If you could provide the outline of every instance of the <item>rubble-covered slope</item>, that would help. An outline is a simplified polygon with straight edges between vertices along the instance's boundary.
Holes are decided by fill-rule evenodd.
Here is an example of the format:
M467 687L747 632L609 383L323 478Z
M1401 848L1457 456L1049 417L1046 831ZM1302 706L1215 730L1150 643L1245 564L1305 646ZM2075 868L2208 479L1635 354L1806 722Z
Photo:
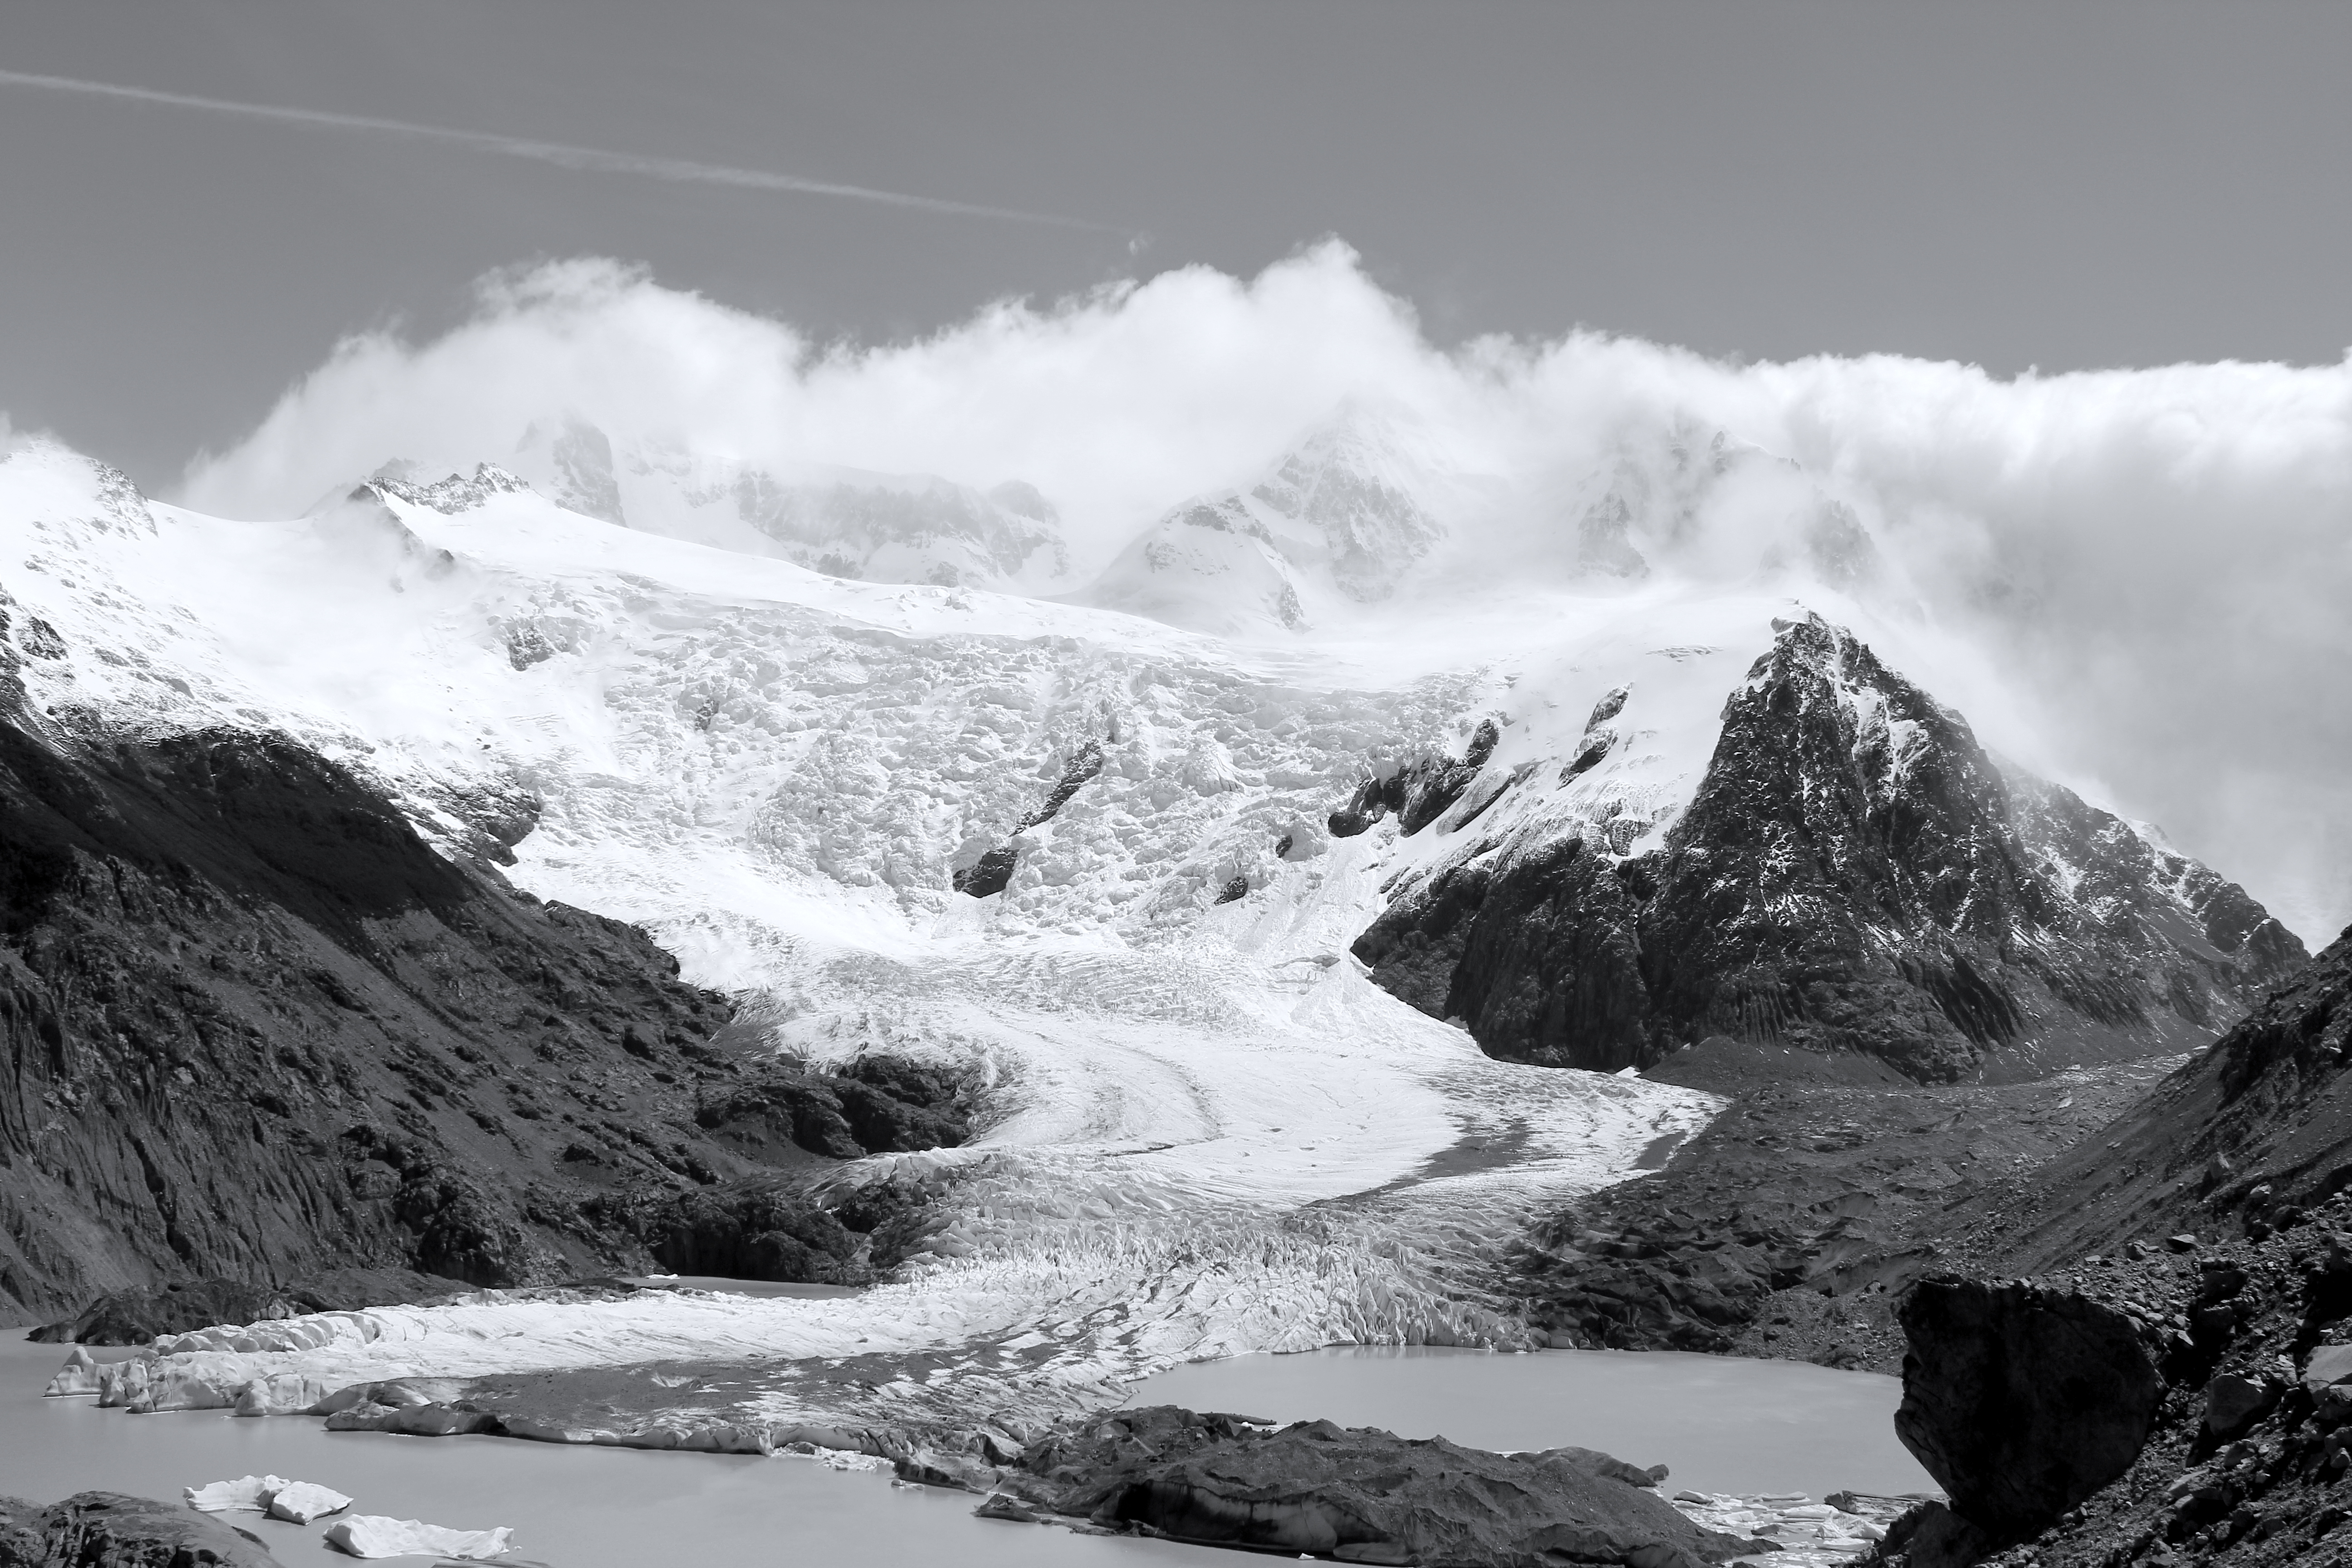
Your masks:
M2010 1226L2000 1261L2021 1270L2051 1267L2137 1238L2251 1225L2259 1231L2352 1187L2352 932L2347 932L2204 1051L2174 1072L2115 1121L2037 1173L2029 1189L2004 1201L1999 1218Z
M1788 621L1724 702L1710 757L1685 805L1668 801L1635 820L1616 799L1585 797L1566 813L1490 808L1518 795L1566 795L1619 749L1634 745L1626 689L1602 698L1571 756L1525 760L1507 774L1480 750L1375 782L1333 820L1338 832L1393 809L1408 835L1428 825L1455 840L1392 888L1391 904L1354 947L1380 981L1428 1012L1459 1019L1495 1055L1575 1067L1645 1066L1707 1035L1872 1055L1926 1082L1968 1076L2036 1076L2066 1065L2183 1048L2227 1022L2305 956L2299 942L2235 886L2058 786L2004 771L1979 745L1965 720L1889 668L1852 634L1814 616Z

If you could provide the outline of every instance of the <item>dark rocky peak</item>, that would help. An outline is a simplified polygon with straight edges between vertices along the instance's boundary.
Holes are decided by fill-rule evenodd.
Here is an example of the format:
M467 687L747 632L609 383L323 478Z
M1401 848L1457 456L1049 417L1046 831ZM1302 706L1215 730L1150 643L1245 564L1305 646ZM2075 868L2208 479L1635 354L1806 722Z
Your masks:
M1238 497L1229 496L1206 500L1185 506L1173 514L1171 521L1179 526L1244 535L1272 547L1275 542L1268 528L1253 516Z
M2033 783L2023 805L1962 718L1891 668L1848 632L1815 616L1775 622L1775 639L1726 700L1715 749L1692 797L1657 847L1633 856L1605 823L1534 813L1495 842L1467 842L1404 885L1355 947L1379 981L1427 1012L1461 1020L1491 1053L1570 1067L1645 1066L1706 1036L1875 1056L1924 1081L1981 1075L2032 1077L2072 1063L2184 1049L2242 1010L2303 955L2298 942L2237 888L2053 786ZM1457 774L1428 766L1366 784L1334 819L1333 831L1464 784ZM1607 756L1626 697L1612 691L1559 770L1563 786Z
M2160 836L2084 802L2071 791L2004 764L2017 830L2043 882L2064 893L2078 921L2114 941L2144 952L2168 942L2259 988L2294 975L2310 956L2299 940L2239 886L2166 845ZM2200 1016L2210 1002L2210 994L2191 984L2174 1000L2185 1016L2219 1028L2223 1019Z
M986 492L987 498L1011 514L1057 528L1061 521L1058 508L1034 485L1025 480L1011 479L992 486Z

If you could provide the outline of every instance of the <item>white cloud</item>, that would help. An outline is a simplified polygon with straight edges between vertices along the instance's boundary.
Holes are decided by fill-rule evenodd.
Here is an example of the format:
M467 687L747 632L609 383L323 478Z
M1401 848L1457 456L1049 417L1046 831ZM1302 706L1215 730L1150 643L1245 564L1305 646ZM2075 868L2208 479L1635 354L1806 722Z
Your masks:
M1180 498L1244 480L1349 399L1398 410L1462 469L1501 477L1490 525L1475 532L1496 574L1563 560L1575 510L1621 454L1659 452L1675 430L1760 447L1767 465L1712 498L1689 519L1668 568L1708 576L1752 570L1768 537L1785 553L1815 489L1848 504L1935 618L1996 662L2042 732L2042 757L2247 884L2309 939L2330 938L2352 910L2352 368L2223 364L1997 380L1971 367L1879 356L1736 366L1634 341L1580 334L1546 344L1486 342L1441 353L1335 242L1242 280L1196 267L1044 308L1004 303L926 340L887 346L822 348L787 326L664 287L611 262L572 261L490 279L469 322L423 345L376 333L345 342L236 448L191 466L184 498L202 510L287 514L397 455L457 467L510 452L530 425L579 416L625 443L672 443L715 457L936 473L980 486L1026 479L1058 503L1084 557L1099 560Z

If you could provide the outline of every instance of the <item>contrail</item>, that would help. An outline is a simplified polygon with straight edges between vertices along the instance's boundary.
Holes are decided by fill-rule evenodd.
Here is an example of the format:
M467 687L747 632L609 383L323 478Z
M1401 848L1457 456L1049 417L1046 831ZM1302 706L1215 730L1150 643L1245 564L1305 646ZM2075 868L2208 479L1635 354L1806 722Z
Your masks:
M656 157L346 113L222 100L92 80L0 69L0 83L284 122L381 133L542 162L572 169L755 190L837 197L943 215L979 217L1118 234L1129 231L1090 220L980 205L676 158Z

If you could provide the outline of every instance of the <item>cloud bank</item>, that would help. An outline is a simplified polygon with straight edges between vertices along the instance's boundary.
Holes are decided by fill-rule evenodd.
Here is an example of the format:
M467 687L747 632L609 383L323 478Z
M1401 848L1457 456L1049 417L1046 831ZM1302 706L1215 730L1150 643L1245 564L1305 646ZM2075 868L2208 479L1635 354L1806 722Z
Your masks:
M2352 913L2352 363L2314 368L2230 363L1997 380L1972 367L1880 356L1735 366L1638 341L1580 333L1546 343L1486 340L1445 352L1334 242L1241 279L1195 267L1045 307L1006 302L930 338L877 348L818 344L788 325L670 289L609 261L570 261L486 280L472 320L429 343L377 332L345 341L236 447L191 465L183 499L204 511L288 515L396 456L456 467L511 453L531 427L584 419L627 445L776 467L817 463L1038 486L1058 507L1080 559L1098 563L1179 500L1248 480L1339 408L1376 406L1495 499L1477 539L1495 574L1559 557L1595 481L1631 454L1720 439L1768 457L1762 479L1694 520L1669 568L1703 575L1756 557L1726 545L1785 526L1795 483L1848 507L1927 616L1985 651L2033 714L2049 763L2241 881L2315 943Z

